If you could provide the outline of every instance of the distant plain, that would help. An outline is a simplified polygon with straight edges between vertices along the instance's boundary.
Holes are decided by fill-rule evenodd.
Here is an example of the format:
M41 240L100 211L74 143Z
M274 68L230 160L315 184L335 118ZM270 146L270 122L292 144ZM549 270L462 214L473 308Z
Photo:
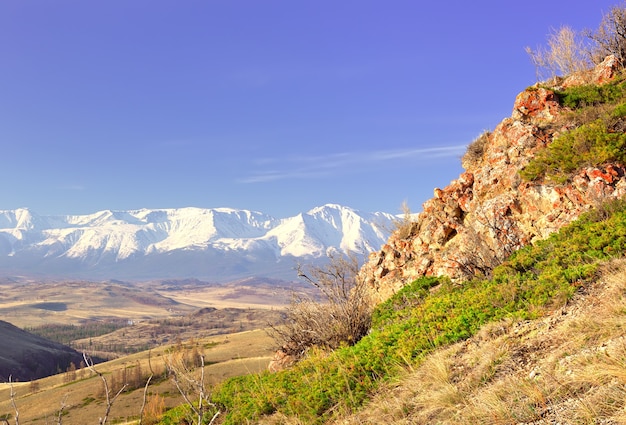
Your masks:
M72 324L77 325L90 320L125 319L133 322L186 315L205 307L251 309L280 309L289 303L293 291L307 291L308 289L296 283L292 284L283 282L279 285L264 281L235 282L230 284L216 284L198 281L157 281L140 283L71 281L43 281L32 279L0 279L0 318L19 327L34 327L46 324Z
M166 365L174 357L200 352L205 356L207 381L214 383L231 376L260 371L266 368L276 348L276 343L263 328L280 321L282 309L289 303L294 292L306 292L311 290L301 284L252 279L223 285L193 280L132 283L123 282L54 281L21 278L0 280L0 318L22 328L35 328L47 325L79 325L96 321L124 321L126 326L111 333L81 340L74 340L70 345L94 355L113 359L95 366L110 382L123 371L128 372L140 367L144 380L153 369L156 377L150 386L149 395L162 397L167 408L185 403L170 379L163 378ZM54 420L63 405L63 421L65 425L95 423L105 410L101 379L86 370L79 370L76 379L68 379L68 373L63 373L29 383L14 383L15 400L22 423L44 424ZM110 417L118 423L132 423L139 416L143 395L142 387L124 392L113 406ZM8 384L0 384L0 416L15 417ZM138 352L128 355L112 350L97 352L94 347L124 347Z

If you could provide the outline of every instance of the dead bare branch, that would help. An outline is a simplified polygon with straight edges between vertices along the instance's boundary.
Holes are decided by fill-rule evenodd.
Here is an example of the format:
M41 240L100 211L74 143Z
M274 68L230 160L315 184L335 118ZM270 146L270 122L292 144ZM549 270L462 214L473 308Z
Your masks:
M9 381L10 389L10 396L11 404L15 412L15 425L19 425L19 412L15 399L16 395L13 384L12 377L10 374L8 380Z
M97 370L94 366L93 360L83 350L83 357L86 365L89 370L100 377L103 383L106 400L106 406L105 413L103 417L99 418L99 425L103 425L106 424L112 407L115 401L118 397L125 389L128 384L124 383L117 393L111 398L112 391L109 387L108 383L104 374Z
M584 71L591 68L590 49L584 42L580 35L571 28L567 26L563 26L558 30L552 29L548 37L548 48L541 47L535 50L526 46L526 51L536 69L538 80L544 80L558 75L565 76L574 73Z
M188 406L196 417L196 424L201 425L205 414L212 408L216 409L216 405L210 401L210 394L206 393L205 378L205 364L204 355L199 354L200 366L200 379L194 378L193 372L185 363L182 358L177 361L171 357L168 362L168 367L174 384ZM221 412L217 409L209 423L209 425L213 424ZM198 399L197 406L191 399L192 395ZM188 390L184 388L181 379L185 381Z
M152 373L148 378L144 387L142 404L140 412L140 416L139 423L138 425L142 425L143 424L143 420L145 408L147 401L147 394L149 385L153 376Z
M67 406L66 404L69 394L66 394L64 398L61 401L61 402L57 418L57 425L62 425L62 418L64 410Z
M614 55L622 67L626 66L626 8L623 6L614 6L608 13L604 14L602 20L598 29L594 32L587 30L585 34L594 44L592 51L592 56L593 62L597 64L602 62L608 55Z

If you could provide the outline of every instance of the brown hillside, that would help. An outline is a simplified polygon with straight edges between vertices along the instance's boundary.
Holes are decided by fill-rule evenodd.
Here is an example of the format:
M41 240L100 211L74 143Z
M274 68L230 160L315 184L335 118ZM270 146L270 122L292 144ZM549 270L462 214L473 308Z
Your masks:
M82 360L82 354L68 347L32 334L22 330L5 321L0 321L0 339L1 343L0 354L0 382L7 382L10 376L13 381L24 381L46 377L67 369L71 362L78 366Z

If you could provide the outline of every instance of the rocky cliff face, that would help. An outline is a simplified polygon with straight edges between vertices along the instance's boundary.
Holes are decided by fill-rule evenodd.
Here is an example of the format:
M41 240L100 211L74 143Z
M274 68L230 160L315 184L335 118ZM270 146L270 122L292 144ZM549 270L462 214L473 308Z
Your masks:
M573 127L574 123L566 119L554 91L536 85L517 95L511 117L504 119L492 132L484 134L469 146L462 163L465 172L443 189L436 188L432 199L425 203L417 221L393 234L380 251L372 254L360 273L372 289L374 299L381 302L406 284L420 277L445 275L461 280L477 273L486 273L512 252L536 240L545 238L604 200L620 197L626 194L626 167L622 164L609 164L603 167L582 169L568 184L559 185L546 182L527 182L520 178L519 171L526 166L537 150L547 145L561 133ZM612 79L617 69L615 58L610 57L586 75L575 75L563 80L554 81L555 86L566 87L587 83L601 84Z

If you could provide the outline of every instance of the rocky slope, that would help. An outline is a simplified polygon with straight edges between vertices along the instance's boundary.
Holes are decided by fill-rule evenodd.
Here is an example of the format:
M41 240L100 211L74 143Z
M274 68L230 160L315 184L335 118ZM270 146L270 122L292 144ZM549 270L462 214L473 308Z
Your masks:
M584 168L567 184L522 181L518 172L529 163L535 152L575 125L564 117L565 109L559 103L554 91L537 85L525 90L516 97L511 117L504 119L493 131L484 134L470 145L463 159L465 172L443 189L436 188L432 199L425 202L418 220L395 232L381 250L371 255L361 271L361 275L371 287L374 298L378 301L384 300L404 285L420 277L447 275L454 279L462 279L477 273L488 273L491 268L515 250L538 239L544 238L569 223L601 201L626 195L626 167L622 164L609 164L601 168ZM601 84L612 79L618 66L615 58L609 57L586 75L574 75L564 80L554 82L555 89L588 83Z

